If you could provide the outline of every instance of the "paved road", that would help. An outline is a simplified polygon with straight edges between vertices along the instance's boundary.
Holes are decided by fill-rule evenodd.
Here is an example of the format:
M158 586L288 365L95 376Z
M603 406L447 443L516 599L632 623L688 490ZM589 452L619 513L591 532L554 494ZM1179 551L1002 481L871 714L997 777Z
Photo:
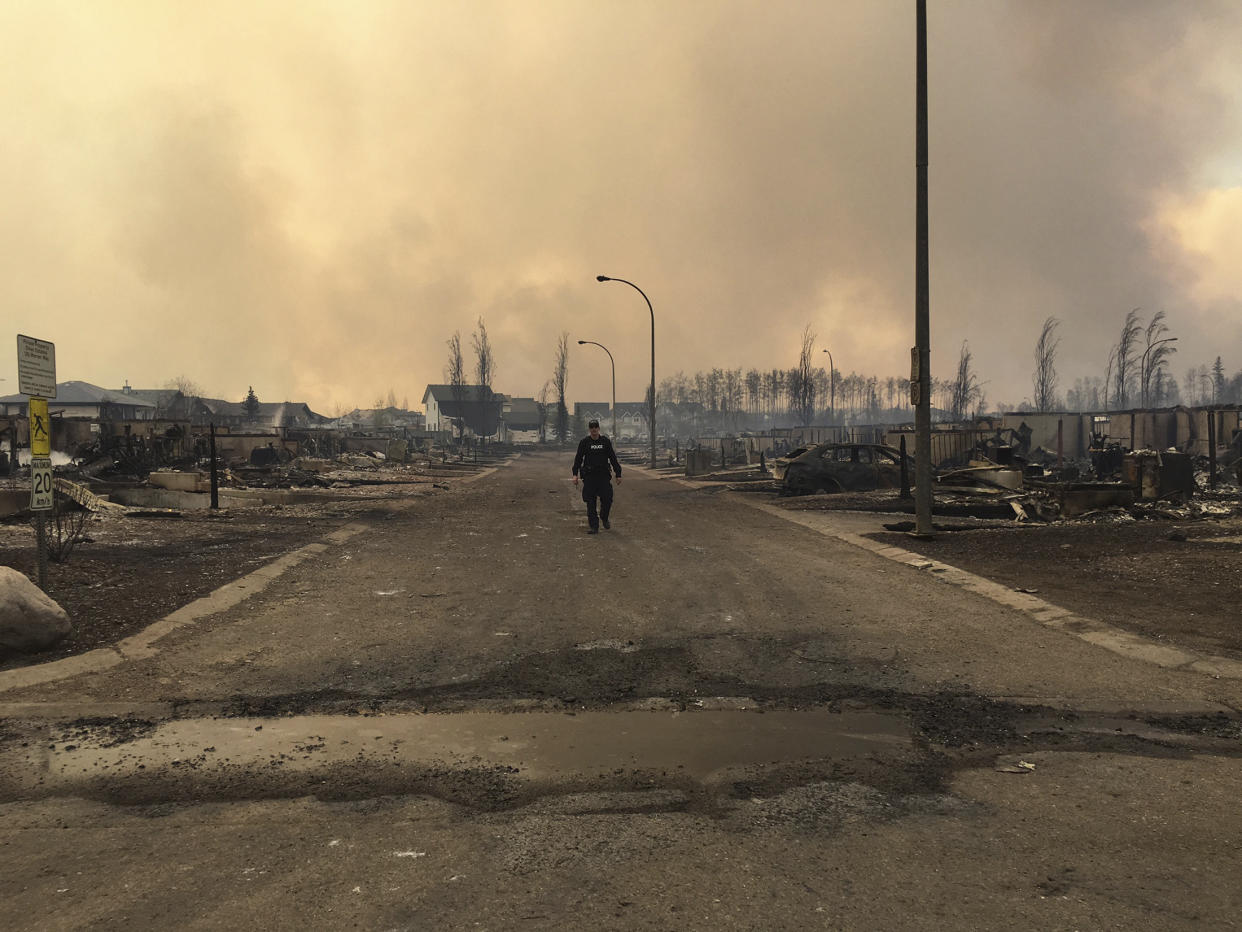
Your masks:
M1238 923L1240 681L1144 663L1035 622L1030 616L751 505L743 497L627 469L610 531L589 537L565 457L525 456L434 498L389 511L245 583L246 589L163 627L87 672L0 691L0 893L17 928L238 928L741 928L1229 928Z

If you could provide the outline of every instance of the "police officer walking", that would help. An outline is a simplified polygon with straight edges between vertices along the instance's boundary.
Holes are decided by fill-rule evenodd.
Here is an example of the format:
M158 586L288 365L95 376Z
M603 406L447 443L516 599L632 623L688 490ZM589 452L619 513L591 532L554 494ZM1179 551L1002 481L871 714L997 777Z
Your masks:
M578 486L581 477L583 499L587 506L589 534L598 534L600 522L606 530L610 528L609 519L613 497L611 478L614 470L619 485L622 471L609 437L600 435L599 421L592 419L588 425L589 435L580 441L572 468L574 486ZM599 502L598 514L596 498Z

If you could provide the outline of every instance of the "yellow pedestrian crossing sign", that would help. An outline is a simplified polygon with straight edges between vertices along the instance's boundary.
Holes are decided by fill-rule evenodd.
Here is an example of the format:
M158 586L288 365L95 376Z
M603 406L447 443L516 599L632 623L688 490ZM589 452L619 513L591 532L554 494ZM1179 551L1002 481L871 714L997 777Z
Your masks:
M29 436L31 453L32 457L50 457L51 447L50 421L48 414L48 402L46 398L32 397L29 400Z

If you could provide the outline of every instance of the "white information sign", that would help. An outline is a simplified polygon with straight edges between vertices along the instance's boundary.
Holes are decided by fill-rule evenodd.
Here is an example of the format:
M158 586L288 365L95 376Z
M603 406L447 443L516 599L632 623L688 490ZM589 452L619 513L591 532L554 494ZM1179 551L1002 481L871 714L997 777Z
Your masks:
M54 488L53 483L53 472L50 458L39 457L31 459L31 510L38 511L53 509Z
M56 398L56 375L54 343L18 334L17 340L19 393L51 399Z

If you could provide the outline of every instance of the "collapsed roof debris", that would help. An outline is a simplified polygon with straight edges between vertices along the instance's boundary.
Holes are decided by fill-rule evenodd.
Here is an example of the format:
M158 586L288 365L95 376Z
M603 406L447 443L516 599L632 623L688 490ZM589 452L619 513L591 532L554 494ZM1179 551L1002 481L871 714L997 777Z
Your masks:
M1103 436L1096 438L1086 457L1070 458L1039 447L1028 449L1029 433L1009 429L984 436L972 447L948 445L936 473L935 512L939 514L1021 522L1072 520L1206 519L1242 513L1242 431L1232 437L1229 446L1218 448L1213 482L1213 457L1168 449L1127 449ZM768 459L777 446L766 438L745 437L704 440L679 451L686 476L716 489L763 491L796 498L788 507L901 512L912 511L912 501L899 495L901 452L885 444L832 442L786 447L787 452ZM912 464L904 481L913 484Z

